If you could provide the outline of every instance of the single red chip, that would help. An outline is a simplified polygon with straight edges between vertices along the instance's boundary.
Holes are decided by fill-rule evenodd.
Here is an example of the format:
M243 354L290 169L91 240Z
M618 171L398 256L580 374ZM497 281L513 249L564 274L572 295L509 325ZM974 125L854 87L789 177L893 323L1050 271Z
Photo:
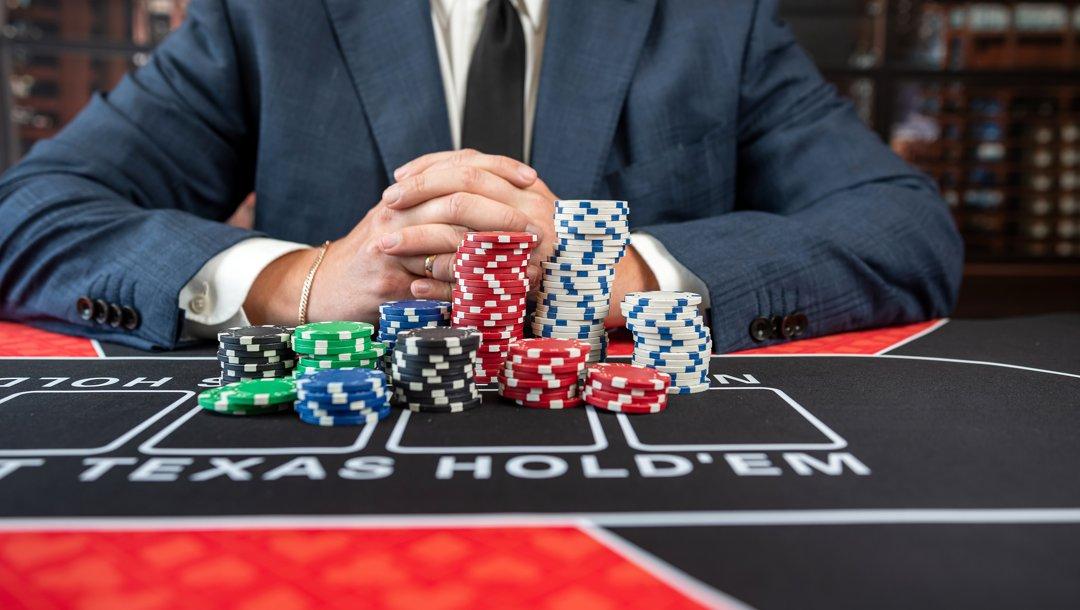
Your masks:
M670 377L664 373L649 368L623 363L598 363L589 367L587 372L589 380L596 379L601 381L613 388L650 388L658 390L665 390L670 383Z
M470 251L476 251L494 253L512 252L516 253L524 250L528 251L532 248L531 244L524 248L521 244L501 244L490 242L462 241L458 248Z
M590 348L589 344L572 339L542 338L533 338L520 341L511 346L511 353L530 358L555 357L573 358L584 357L588 354Z
M530 260L531 256L528 250L488 250L477 253L459 250L455 254L455 265L468 265L492 263L503 263L509 265L513 263L525 264Z
M514 265L494 266L483 263L475 263L470 262L454 264L452 271L455 273L476 274L490 275L494 274L499 275L506 275L527 274L527 264Z
M578 371L567 373L541 373L537 372L520 370L509 358L502 370L503 374L509 377L524 379L543 379L547 380L554 379L579 379L580 375Z
M478 305L472 302L464 301L460 303L454 303L453 313L476 314L491 312L503 314L516 313L523 313L527 310L524 305L507 304L489 305Z
M628 404L610 401L604 401L593 395L583 395L582 397L586 403L603 410L632 414L643 414L658 413L666 410L667 402L650 405Z
M525 373L532 373L541 374L545 373L552 374L576 374L585 369L584 361L574 363L558 365L519 363L513 363L513 370Z
M455 328L473 328L484 334L484 344L489 345L497 342L503 345L504 351L509 342L523 335L523 326L518 323L511 321L505 322L501 321L489 322L483 322L471 320L454 320L450 325ZM517 334L520 329L520 334Z
M497 250L480 247L460 246L456 251L459 257L463 256L474 257L482 257L488 259L498 259L520 257L528 258L530 253L531 247L512 249L501 249Z
M573 377L562 379L554 379L550 380L538 379L525 379L508 377L504 374L500 373L498 375L499 382L510 388L514 388L548 390L556 390L560 388L568 388L577 384L577 378Z
M456 279L454 284L460 288L489 289L503 289L507 291L515 290L519 290L523 292L527 291L529 287L529 283L527 278L512 278L505 280L458 279Z
M491 273L486 272L476 273L459 271L455 270L453 276L455 280L464 280L489 282L494 281L502 282L509 281L520 281L528 279L527 273L523 272Z
M556 366L570 364L580 363L585 361L586 357L571 358L555 357L529 358L508 351L508 361L512 362L515 366L523 364L527 366L550 365Z
M451 319L486 321L492 320L501 321L512 321L520 323L524 322L525 311L499 311L494 308L485 308L480 312L469 312L457 310L451 315Z
M494 243L499 245L518 246L527 246L538 242L538 236L532 233L524 232L484 231L465 232L464 239L465 242L471 242Z
M578 407L584 404L584 400L580 397L571 397L573 398L561 399L522 400L514 400L515 403L524 407L538 409L562 409Z
M504 397L516 400L537 401L548 399L560 399L570 398L578 396L578 390L575 385L568 388L561 388L549 391L547 390L514 388L499 384L499 394Z
M492 320L487 320L471 318L462 318L456 317L451 320L452 327L473 327L483 332L500 332L506 330L511 329L522 324L520 319Z
M451 325L454 328L468 328L475 329L485 335L484 340L484 345L490 345L496 343L500 343L504 346L517 337L523 334L523 327L510 323L504 324L500 322L496 323L485 323L474 321L463 320L461 321L453 321Z
M666 395L666 390L660 391L650 388L615 388L597 379L591 379L586 382L586 387L607 392L637 397L652 396L656 396L662 393Z
M651 390L652 395L635 395L624 393L598 389L593 386L586 386L584 394L590 394L603 401L612 401L630 404L645 405L649 405L666 402L667 398L667 391L659 391Z
M484 294L471 291L464 291L460 290L455 287L452 292L452 296L455 304L460 304L467 303L471 304L489 302L494 305L500 303L504 305L524 305L526 301L525 294Z

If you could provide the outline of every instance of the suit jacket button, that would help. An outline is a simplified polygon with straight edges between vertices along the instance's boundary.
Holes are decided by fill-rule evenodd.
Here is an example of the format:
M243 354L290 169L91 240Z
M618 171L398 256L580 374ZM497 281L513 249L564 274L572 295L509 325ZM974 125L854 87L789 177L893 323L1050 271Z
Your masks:
M764 341L770 337L772 332L772 323L769 318L763 317L757 317L750 323L750 336L754 342L760 342Z
M121 307L114 303L109 303L107 322L112 328L118 328L121 322L122 312Z
M770 319L771 331L770 338L778 339L783 337L782 331L784 319L784 316L772 316Z
M808 325L808 317L804 314L800 312L796 312L787 317L785 320L791 320L792 330L792 337L798 337L806 332Z
M121 308L121 325L128 330L134 330L139 327L140 317L137 311L131 307L125 306Z
M93 304L93 318L96 323L103 324L107 322L108 317L109 303L101 299L96 299Z
M780 329L782 337L785 339L790 339L794 338L796 329L795 320L795 315L788 315L783 318Z
M88 321L92 319L94 315L94 303L88 296L80 296L76 302L76 310L79 316L83 320Z

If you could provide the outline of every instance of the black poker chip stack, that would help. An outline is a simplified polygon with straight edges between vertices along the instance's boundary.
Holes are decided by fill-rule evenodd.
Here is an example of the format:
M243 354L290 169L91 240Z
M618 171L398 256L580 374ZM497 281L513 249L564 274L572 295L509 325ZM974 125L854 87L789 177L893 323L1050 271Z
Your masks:
M431 327L405 331L398 334L391 365L396 404L416 412L459 412L479 407L481 399L473 378L482 336L477 330L442 327Z
M230 383L249 379L264 379L291 376L296 364L296 356L289 343L293 331L290 327L275 325L262 325L230 328L218 333L219 348L216 356L220 364L222 384Z

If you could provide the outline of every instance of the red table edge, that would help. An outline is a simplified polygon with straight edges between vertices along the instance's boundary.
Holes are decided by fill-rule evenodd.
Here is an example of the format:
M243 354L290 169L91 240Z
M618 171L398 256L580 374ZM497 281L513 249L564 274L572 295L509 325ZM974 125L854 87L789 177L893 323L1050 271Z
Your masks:
M803 340L796 340L728 354L732 356L749 356L767 354L854 354L869 355L882 354L932 332L946 323L949 319L939 319L900 326L853 331ZM6 358L61 357L106 357L99 343L93 340L51 332L16 323L0 321L0 357ZM613 341L608 350L610 356L629 356L633 348L628 337L624 336Z

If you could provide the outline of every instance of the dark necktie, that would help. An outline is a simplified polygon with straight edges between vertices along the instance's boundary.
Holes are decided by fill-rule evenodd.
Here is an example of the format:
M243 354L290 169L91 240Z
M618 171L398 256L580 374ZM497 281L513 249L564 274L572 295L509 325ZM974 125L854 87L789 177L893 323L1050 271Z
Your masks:
M462 128L462 147L475 149L484 153L502 155L523 161L524 119L524 92L526 51L523 31L517 12L509 0L489 0L483 26L470 63Z

